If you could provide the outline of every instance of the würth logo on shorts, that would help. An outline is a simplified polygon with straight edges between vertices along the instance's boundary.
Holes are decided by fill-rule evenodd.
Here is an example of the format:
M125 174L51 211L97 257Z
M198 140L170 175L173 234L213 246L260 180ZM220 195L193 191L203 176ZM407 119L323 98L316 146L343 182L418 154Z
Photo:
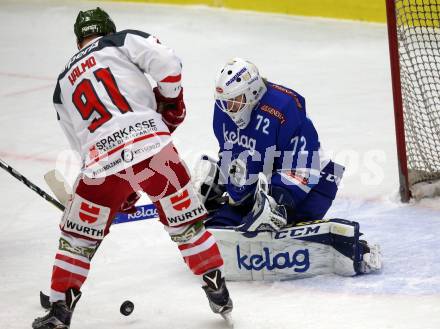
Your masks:
M81 220L90 224L95 223L98 219L100 212L100 208L94 206L85 202L81 202L79 214L79 216Z
M174 209L178 211L181 211L189 208L191 204L191 199L190 199L188 190L184 190L183 192L177 195L170 198L170 200Z

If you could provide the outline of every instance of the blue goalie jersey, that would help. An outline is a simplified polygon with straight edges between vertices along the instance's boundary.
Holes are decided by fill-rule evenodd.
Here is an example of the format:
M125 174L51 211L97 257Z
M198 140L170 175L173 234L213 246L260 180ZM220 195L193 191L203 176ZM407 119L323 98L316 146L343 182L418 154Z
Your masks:
M259 173L263 173L268 177L271 188L271 194L277 195L276 200L292 209L296 209L310 196L312 191L331 201L335 198L338 184L345 169L323 156L317 132L312 122L306 115L305 99L293 90L267 81L267 91L252 111L250 123L243 129L239 129L227 114L216 105L214 111L213 128L220 147L220 166L222 174L219 183L224 184L229 195L235 204L244 204L253 196ZM317 205L309 204L314 207Z

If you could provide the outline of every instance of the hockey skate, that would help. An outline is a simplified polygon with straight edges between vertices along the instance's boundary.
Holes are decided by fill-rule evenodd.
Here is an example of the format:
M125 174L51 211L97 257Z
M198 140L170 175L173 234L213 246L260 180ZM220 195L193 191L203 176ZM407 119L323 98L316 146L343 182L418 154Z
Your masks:
M250 237L256 235L256 232L265 231L277 232L287 225L287 215L285 207L277 204L275 200L268 194L268 185L267 178L260 172L254 198L254 206L251 212L244 217L242 225L237 228L238 231L247 232L243 235Z
M214 270L203 275L203 279L206 284L203 288L209 301L209 304L213 312L222 316L228 323L232 325L232 320L230 314L233 308L233 304L226 286L225 279L221 277L221 273L220 270Z
M382 258L380 246L376 244L370 246L365 240L359 240L363 250L362 260L360 264L359 271L364 274L375 272L379 272L382 268Z
M70 288L66 293L66 301L59 301L52 303L50 308L48 312L45 316L37 318L33 321L32 326L33 329L69 329L72 315L75 306L77 302L81 296L81 292L75 289Z

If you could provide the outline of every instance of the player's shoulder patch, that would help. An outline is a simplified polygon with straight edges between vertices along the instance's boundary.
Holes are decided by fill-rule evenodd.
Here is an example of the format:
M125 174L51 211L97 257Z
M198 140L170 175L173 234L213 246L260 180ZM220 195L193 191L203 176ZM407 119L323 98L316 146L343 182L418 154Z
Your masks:
M305 108L305 101L303 97L291 89L287 88L283 86L268 82L268 86L274 90L281 92L281 93L286 95L292 100L293 100L298 110L304 110Z
M281 124L280 128L289 130L296 129L297 126L301 125L306 116L305 99L300 95L291 89L269 82L267 84L268 91L266 96L262 100L262 104L267 104L278 111L278 113L270 109L266 109L279 118Z
M283 112L280 110L270 105L266 104L263 104L259 106L260 111L267 113L270 116L275 118L276 119L281 123L279 124L283 124L286 122L286 118Z

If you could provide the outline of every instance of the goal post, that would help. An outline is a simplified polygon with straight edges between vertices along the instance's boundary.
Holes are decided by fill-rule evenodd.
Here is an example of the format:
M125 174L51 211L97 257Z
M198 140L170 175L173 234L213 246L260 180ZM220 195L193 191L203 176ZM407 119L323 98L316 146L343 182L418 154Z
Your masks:
M407 202L412 197L417 199L427 196L435 195L440 193L440 0L386 0L391 73L393 96L400 192L402 201Z

